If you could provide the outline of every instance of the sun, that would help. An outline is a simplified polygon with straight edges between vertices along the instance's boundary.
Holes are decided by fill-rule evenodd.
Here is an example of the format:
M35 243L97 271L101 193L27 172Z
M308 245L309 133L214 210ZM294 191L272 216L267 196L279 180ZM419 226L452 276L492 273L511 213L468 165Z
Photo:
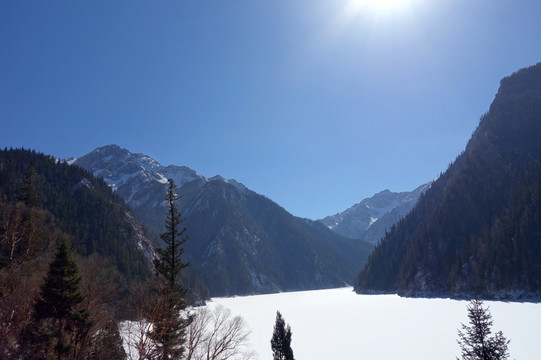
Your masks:
M348 6L352 11L359 11L365 9L374 11L378 12L397 11L405 7L410 4L414 0L350 0Z

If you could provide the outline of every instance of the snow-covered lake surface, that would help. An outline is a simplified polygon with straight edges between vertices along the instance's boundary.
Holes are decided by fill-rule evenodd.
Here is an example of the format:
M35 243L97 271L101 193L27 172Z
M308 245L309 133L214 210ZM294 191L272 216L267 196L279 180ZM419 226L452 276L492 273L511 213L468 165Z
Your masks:
M251 343L261 360L272 360L270 344L277 309L281 312L286 322L292 326L292 346L296 360L417 359L455 359L460 353L456 340L460 322L468 324L466 308L469 302L445 299L418 299L404 298L394 295L357 295L349 288L213 299L207 306L212 307L220 304L244 318L251 330ZM511 341L509 348L511 359L541 359L541 304L496 302L486 301L484 306L489 306L493 319L493 333L499 330Z

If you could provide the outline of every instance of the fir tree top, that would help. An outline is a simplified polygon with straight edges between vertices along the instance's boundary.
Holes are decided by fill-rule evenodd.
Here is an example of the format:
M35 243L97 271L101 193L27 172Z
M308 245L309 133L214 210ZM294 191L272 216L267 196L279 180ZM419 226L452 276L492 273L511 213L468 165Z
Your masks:
M60 319L72 316L77 305L83 301L84 297L81 292L79 287L81 279L78 267L71 255L70 245L67 239L63 238L59 244L56 252L54 260L50 263L47 275L41 288L40 297L35 307L36 310L35 315L37 319L50 318Z

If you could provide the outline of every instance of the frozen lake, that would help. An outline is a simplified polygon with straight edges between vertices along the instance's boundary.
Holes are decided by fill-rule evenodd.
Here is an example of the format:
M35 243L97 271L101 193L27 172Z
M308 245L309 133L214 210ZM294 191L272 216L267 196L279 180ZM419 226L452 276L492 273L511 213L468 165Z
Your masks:
M207 305L213 307L220 304L244 318L251 330L251 343L261 360L272 360L270 344L277 309L281 312L286 322L292 326L292 346L296 360L413 359L455 359L460 353L456 340L460 322L468 324L466 309L468 302L444 299L416 299L404 298L394 295L356 295L351 288L336 289L214 299ZM493 333L501 329L505 337L512 340L509 346L510 358L524 360L541 358L541 304L495 302L487 301L494 323L492 328Z

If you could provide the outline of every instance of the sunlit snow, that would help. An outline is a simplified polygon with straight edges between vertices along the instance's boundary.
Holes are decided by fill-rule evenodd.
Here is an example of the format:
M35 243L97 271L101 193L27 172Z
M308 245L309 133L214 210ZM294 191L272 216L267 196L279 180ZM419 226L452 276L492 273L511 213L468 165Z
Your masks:
M272 360L270 342L277 309L281 312L284 318L291 326L293 335L292 346L296 359L324 360L335 359L345 360L362 359L455 359L459 354L459 348L456 342L457 332L461 322L468 323L466 309L468 302L445 299L420 299L404 298L394 295L357 295L349 288L214 299L207 305L211 307L221 304L244 318L251 330L251 343L259 355L260 360ZM485 302L489 307L494 320L493 331L501 330L511 342L509 348L511 359L538 359L541 352L541 304L525 303Z

